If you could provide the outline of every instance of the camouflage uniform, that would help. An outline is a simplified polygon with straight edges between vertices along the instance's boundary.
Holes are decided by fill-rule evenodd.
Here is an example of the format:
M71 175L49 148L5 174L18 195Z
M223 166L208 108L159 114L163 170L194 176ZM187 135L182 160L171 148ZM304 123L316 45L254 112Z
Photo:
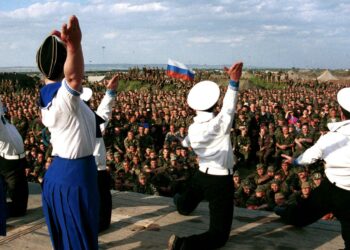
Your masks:
M235 146L236 153L239 158L243 158L244 161L247 161L250 153L250 149L249 148L251 144L251 141L248 135L242 136L243 135L238 135L236 139L236 148ZM248 150L247 151L242 147L245 147L248 146Z
M294 137L291 135L289 133L287 137L286 137L282 134L276 137L276 143L280 144L281 145L290 145L294 143ZM291 147L287 147L289 148L283 149L285 150L277 148L276 151L276 156L280 156L282 154L286 154L292 156L293 148Z
M295 150L295 151L294 155L297 156L303 153L303 152L314 144L313 141L311 142L304 141L299 143L303 146L300 149L298 145L296 145ZM306 139L313 139L313 135L310 132L305 135L306 134L301 133L296 136L296 139L301 139L299 138Z
M269 158L273 155L275 148L275 144L273 136L269 135L271 134L267 134L263 137L259 136L258 139L259 148L263 150L261 150L257 151L257 155L260 163L265 163L263 164L268 165L269 161Z

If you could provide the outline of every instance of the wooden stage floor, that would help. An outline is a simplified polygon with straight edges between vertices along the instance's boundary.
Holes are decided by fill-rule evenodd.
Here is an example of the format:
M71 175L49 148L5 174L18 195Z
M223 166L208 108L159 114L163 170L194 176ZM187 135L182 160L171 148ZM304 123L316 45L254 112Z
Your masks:
M116 192L112 193L113 201L113 207L111 227L106 231L99 235L99 249L167 249L167 242L170 235L174 233L181 236L204 232L208 227L208 212L207 203L203 202L190 217L177 214L171 198L144 195L130 192ZM327 249L343 249L344 245L340 233L340 224L336 221L320 221L302 229L284 225L274 213L260 211L252 211L239 208L235 208L230 239L222 249ZM0 249L33 249L38 250L45 249L52 249L49 236L41 208L40 186L30 184L29 210L26 216L19 218L12 218L8 220L8 235L0 238Z

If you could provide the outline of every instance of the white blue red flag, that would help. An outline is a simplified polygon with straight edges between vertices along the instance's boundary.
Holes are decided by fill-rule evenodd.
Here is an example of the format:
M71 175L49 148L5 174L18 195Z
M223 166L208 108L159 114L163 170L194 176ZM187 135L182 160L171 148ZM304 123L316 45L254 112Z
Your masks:
M194 72L191 70L187 68L187 66L182 63L169 59L168 58L167 72L166 72L168 76L178 79L188 80L189 81L193 81L194 79Z

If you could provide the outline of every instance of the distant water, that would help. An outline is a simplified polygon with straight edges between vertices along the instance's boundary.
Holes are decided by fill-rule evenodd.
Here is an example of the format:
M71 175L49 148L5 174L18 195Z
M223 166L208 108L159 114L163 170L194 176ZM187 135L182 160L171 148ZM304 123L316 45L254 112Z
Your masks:
M137 67L142 69L143 67L152 68L156 68L156 67L165 69L168 66L165 64L86 64L85 67L85 71L107 71L120 70L125 71L131 68ZM0 67L0 72L15 72L19 73L24 72L37 73L39 72L37 68L38 67L24 67L20 66L22 67ZM191 69L197 68L202 69L221 69L224 67L221 65L186 65Z

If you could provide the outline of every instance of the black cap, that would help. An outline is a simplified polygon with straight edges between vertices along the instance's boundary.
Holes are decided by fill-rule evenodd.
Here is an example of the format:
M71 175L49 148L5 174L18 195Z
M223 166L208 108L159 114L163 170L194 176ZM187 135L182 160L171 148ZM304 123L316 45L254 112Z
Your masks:
M47 78L51 80L55 80L61 77L63 73L64 65L67 56L67 52L64 42L54 35L50 35L45 39L43 43L40 47L37 52L36 59L38 67L41 73Z

